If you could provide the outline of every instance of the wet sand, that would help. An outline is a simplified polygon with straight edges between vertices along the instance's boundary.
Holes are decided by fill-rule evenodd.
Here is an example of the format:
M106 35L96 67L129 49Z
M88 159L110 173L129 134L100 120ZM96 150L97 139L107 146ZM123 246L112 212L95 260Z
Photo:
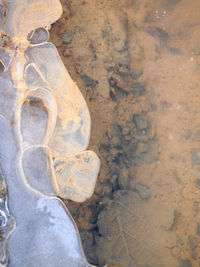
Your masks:
M200 70L200 2L196 0L148 0L144 1L120 0L116 1L82 0L68 1L62 0L64 11L62 18L51 27L51 40L57 47L64 63L72 77L76 81L88 104L92 120L92 129L90 147L101 157L101 169L93 197L84 203L80 204L68 201L66 203L78 225L86 254L90 262L101 265L109 261L117 261L129 266L170 266L181 267L200 266L200 115L200 88L199 84ZM119 209L118 203L127 205L130 210ZM121 226L119 239L115 241L115 235ZM137 224L145 225L142 229ZM122 220L125 215L128 221ZM107 228L101 224L108 224Z

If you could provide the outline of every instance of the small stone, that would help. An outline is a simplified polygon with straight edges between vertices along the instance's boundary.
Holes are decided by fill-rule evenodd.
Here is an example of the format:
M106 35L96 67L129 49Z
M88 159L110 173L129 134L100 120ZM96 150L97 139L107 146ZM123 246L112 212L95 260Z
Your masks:
M127 154L130 159L133 157L134 157L137 147L137 140L133 139L132 138L129 142L128 140L128 143L123 143L123 149L126 154Z
M120 64L119 65L119 71L120 75L128 76L130 73L130 71L128 65Z
M197 178L195 182L198 189L199 188L200 190L200 178Z
M73 33L67 32L63 34L62 39L63 44L70 44L72 40L73 35L71 34Z
M132 88L132 92L133 96L138 97L144 95L146 89L146 85L144 83L136 82L134 84L133 82Z
M119 66L127 66L128 67L130 60L129 56L127 56L129 55L117 58L117 62Z
M72 53L71 49L67 48L66 48L63 53L63 56L66 57L70 57Z
M93 80L88 76L85 76L85 86L88 87L92 86L92 84Z
M114 147L119 148L117 147L121 147L121 141L119 137L115 136L112 138L112 143Z
M151 191L149 187L147 185L138 183L138 184L135 185L135 191L137 191L141 198L144 199L149 199L151 196Z
M157 111L157 105L155 104L151 104L151 111Z
M141 131L141 130L145 130L149 128L150 124L149 120L148 119L145 115L141 114L137 115L133 115L133 121L135 124L137 129Z

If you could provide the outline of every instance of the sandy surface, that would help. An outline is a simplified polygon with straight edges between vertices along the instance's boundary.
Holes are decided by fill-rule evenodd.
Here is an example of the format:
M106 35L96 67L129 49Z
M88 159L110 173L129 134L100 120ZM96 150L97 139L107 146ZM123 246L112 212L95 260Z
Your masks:
M103 223L97 220L102 212L109 211L110 204L116 191L125 190L136 191L147 206L151 212L151 218L158 218L164 216L160 210L156 208L155 203L159 203L164 206L167 214L172 210L175 214L171 227L165 230L164 239L169 241L167 246L163 245L167 251L164 263L160 265L159 261L153 266L177 266L181 267L200 266L200 115L200 89L199 85L200 69L200 2L196 0L147 0L143 1L135 0L75 0L71 1L61 0L65 12L60 20L51 27L51 40L56 46L64 63L72 77L76 81L88 104L92 120L91 142L89 147L97 153L101 160L101 169L93 197L89 200L82 204L67 202L66 203L78 225L86 254L90 263L101 264L115 257L111 246L111 253L106 257L106 244L103 250L101 245L107 243L106 238L107 233L99 230ZM147 244L151 247L151 241L162 246L163 235L150 236L146 235L142 245ZM136 266L152 266L141 252L137 258ZM143 212L141 216L148 226L149 216ZM122 254L122 261L126 258L131 255ZM158 249L157 259L162 257ZM143 259L144 263L140 264L138 257ZM140 239L140 233L138 229L136 234Z

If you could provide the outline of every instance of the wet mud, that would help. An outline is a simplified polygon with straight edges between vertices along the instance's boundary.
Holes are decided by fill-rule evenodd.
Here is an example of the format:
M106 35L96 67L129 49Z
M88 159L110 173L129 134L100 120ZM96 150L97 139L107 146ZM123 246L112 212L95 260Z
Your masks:
M76 222L79 229L84 249L89 262L101 266L106 263L116 262L125 266L168 266L181 267L200 266L200 115L200 90L199 86L200 68L200 2L196 0L147 0L143 1L135 0L77 0L73 1L61 0L64 12L60 20L51 27L51 40L56 46L66 67L84 95L90 110L92 121L91 139L89 148L97 153L101 160L101 169L93 196L87 201L81 204L69 201L65 202Z

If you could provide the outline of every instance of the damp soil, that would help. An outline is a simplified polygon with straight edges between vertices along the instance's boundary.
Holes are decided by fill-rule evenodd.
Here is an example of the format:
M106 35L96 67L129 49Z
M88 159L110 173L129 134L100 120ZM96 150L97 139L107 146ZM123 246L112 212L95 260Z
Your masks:
M79 229L84 249L89 262L99 266L113 262L127 266L164 266L181 267L200 266L200 99L200 18L200 4L199 0L74 0L61 0L64 11L61 18L51 28L51 41L55 44L68 71L79 87L88 104L92 121L91 138L89 148L97 153L101 161L101 168L93 195L89 200L83 203L65 202Z

